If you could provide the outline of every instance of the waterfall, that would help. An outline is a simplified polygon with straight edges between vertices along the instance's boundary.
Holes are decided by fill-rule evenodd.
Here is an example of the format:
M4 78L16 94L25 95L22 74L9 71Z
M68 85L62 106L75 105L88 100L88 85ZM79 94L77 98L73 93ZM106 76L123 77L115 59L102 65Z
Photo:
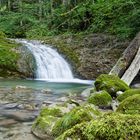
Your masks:
M18 42L22 43L24 45L31 51L35 58L37 64L36 77L38 79L73 79L73 76L70 68L68 64L60 54L55 50L50 47L52 46L46 45L42 45L39 41L35 41L19 40L15 40Z

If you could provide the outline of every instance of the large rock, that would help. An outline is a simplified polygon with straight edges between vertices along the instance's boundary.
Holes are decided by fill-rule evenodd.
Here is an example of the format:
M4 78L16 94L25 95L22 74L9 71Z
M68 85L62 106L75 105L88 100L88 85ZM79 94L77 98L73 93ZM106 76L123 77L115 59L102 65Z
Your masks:
M110 95L110 94L105 91L101 91L99 92L95 92L90 95L88 99L88 102L93 104L97 106L107 106L111 104L112 100L111 96Z
M105 114L103 117L96 119L98 120L93 120L89 122L85 122L77 125L66 131L60 136L55 140L139 140L140 134L140 116L138 115L132 115L115 113L111 114L113 113L109 114Z
M52 134L52 130L55 123L59 118L60 117L64 116L63 115L63 113L62 113L60 108L51 108L45 107L47 108L43 108L40 113L40 114L35 121L32 127L32 130L33 134L42 139L53 140L54 138Z
M97 91L104 90L108 92L112 97L116 97L116 92L119 91L125 91L129 89L130 89L129 86L118 77L114 75L102 74L96 79L95 84L95 86Z
M36 63L35 59L33 55L30 51L26 46L21 46L23 47L19 47L18 50L20 56L18 60L17 61L17 70L26 77L34 78L36 69Z
M96 119L98 115L99 117L100 113L93 105L83 105L85 106L80 106L75 108L71 111L65 115L60 119L56 122L53 128L53 134L54 136L58 136L62 134L65 131L71 128L77 124L84 122L89 121L93 119Z

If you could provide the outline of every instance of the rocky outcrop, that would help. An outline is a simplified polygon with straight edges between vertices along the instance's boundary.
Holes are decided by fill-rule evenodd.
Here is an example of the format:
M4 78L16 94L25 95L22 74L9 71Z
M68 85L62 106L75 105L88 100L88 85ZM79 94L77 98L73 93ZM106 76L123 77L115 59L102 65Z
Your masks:
M103 73L109 73L109 72L115 64L122 54L125 49L128 45L130 41L125 40L121 40L113 36L102 34L91 34L87 35L71 35L65 36L47 37L42 40L47 44L50 44L57 48L60 53L64 55L64 56L71 64L76 77L81 77L87 79L94 79Z
M17 62L17 70L21 73L26 77L34 78L35 74L36 67L36 63L35 59L33 55L30 51L26 46L22 46L18 48L18 51L20 56Z

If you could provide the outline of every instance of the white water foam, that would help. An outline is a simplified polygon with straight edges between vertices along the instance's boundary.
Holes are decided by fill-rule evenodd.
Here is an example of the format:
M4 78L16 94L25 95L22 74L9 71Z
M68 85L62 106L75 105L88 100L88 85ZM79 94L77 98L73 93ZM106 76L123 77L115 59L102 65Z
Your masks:
M52 49L49 45L42 45L40 42L36 41L19 40L17 41L25 45L31 51L35 58L37 66L36 74L36 78L39 79L73 79L73 75L70 68L68 63L66 62L62 56L58 54L56 50Z
M88 80L74 79L72 72L69 65L61 55L55 50L50 47L52 46L47 45L43 45L38 41L30 41L22 39L16 39L17 42L21 43L25 46L31 51L35 58L37 66L36 75L36 80L40 80L49 82L62 83L74 83L89 84L93 84L93 82L92 80Z

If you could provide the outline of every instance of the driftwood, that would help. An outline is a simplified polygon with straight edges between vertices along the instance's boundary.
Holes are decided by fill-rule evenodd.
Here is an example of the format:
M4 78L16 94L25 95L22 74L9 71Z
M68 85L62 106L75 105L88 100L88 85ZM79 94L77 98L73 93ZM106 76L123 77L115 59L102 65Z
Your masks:
M122 76L122 80L124 80L129 86L130 84L135 77L139 71L140 67L140 31L130 44L124 52L122 56L118 61L111 71L110 72L109 74L113 74L117 75L121 78Z

